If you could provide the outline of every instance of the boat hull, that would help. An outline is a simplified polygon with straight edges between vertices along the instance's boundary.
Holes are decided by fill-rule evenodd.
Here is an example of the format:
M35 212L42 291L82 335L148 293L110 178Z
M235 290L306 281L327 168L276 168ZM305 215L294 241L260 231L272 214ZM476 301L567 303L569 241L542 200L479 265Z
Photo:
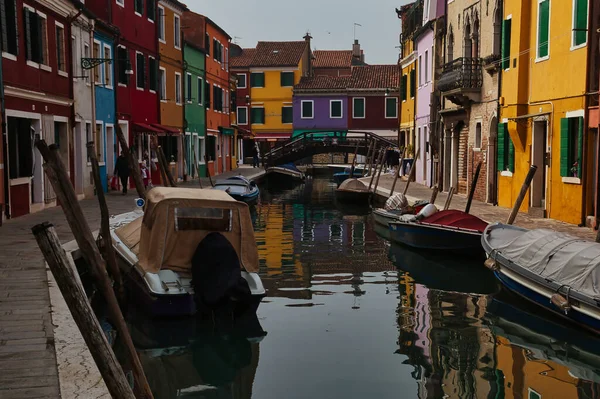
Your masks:
M391 239L395 242L415 248L457 252L466 255L479 256L483 257L484 252L481 246L481 233L463 230L442 227L438 226L408 222L394 222L389 225Z
M337 189L335 193L337 201L344 203L350 203L358 205L363 205L369 204L372 193L368 191L351 191L341 190Z
M247 194L232 194L230 193L229 195L238 201L244 202L247 203L253 203L257 201L259 196L259 189L257 188L251 192Z
M271 177L275 177L283 179L293 179L297 181L304 181L305 176L302 172L280 167L271 167L266 170L266 174Z
M395 222L399 220L399 218L391 212L383 211L380 209L375 209L372 214L373 214L373 218L375 222L376 223L387 228L391 222Z
M352 177L354 178L358 178L363 177L363 171L357 171L355 170L351 177L349 172L342 172L336 173L332 176L334 181L338 186L346 180Z

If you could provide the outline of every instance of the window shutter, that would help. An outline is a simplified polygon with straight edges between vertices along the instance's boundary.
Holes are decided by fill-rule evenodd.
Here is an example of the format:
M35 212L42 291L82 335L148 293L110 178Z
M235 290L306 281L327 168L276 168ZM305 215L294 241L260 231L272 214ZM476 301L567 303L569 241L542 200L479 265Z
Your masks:
M147 5L147 9L148 19L154 21L156 17L155 15L156 5L156 0L148 0Z
M1 50L14 55L18 55L18 26L17 15L16 0L4 0L0 2L0 20L1 32L0 30L1 38Z
M211 104L210 87L210 83L206 81L205 82L205 106L208 110L210 108Z
M545 0L539 4L539 11L538 36L538 57L544 57L548 56L549 52L549 42L548 44L549 36L549 0Z
M582 117L578 117L578 133L577 131L578 137L577 136L578 146L578 157L577 161L578 165L578 178L580 178L581 180L582 174L582 170L583 162L582 164L583 156L583 148L584 126L584 118Z
M156 59L150 58L149 61L149 80L150 78L149 86L150 90L156 91L157 89L157 84L158 82L157 77L158 73L157 68L157 63Z
M414 68L410 73L410 94L411 98L415 96L416 82L416 72Z
M404 74L402 77L401 85L402 101L407 100L407 97L408 75Z
M506 144L507 124L503 123L498 124L497 141L497 170L501 172L505 170L505 160Z
M205 45L206 55L209 56L210 54L210 37L208 33L206 33L205 38Z
M585 43L587 40L588 8L588 0L576 0L575 21L575 28L576 30L574 35L575 37L574 43L576 46Z
M515 156L515 150L514 145L507 128L507 132L506 136L508 140L508 169L510 172L514 172Z
M569 163L569 118L561 118L560 125L560 175L563 177L568 177L570 168Z
M30 16L31 14L29 9L28 8L24 8L23 10L24 14L24 23L26 51L26 59L28 60L32 60L32 54L31 31L31 23Z
M4 53L8 51L8 42L7 11L7 5L5 1L0 1L0 15L1 37L2 38L1 45L1 49Z
M503 21L502 38L502 57L501 61L502 69L508 69L510 66L510 55L511 33L511 28L512 20L508 19Z

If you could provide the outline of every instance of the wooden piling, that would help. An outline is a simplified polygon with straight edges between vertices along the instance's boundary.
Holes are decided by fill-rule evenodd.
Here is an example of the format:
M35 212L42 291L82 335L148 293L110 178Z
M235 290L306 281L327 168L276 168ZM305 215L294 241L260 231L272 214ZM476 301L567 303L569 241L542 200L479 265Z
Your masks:
M209 168L208 167L208 160L205 154L205 160L207 175L208 176L211 187L215 187L214 186L210 172Z
M32 230L41 251L53 275L69 309L100 372L112 397L117 398L135 398L131 388L115 355L94 313L76 274L63 248L52 224L46 222L33 226Z
M109 220L110 216L102 185L98 160L93 141L87 144L87 153L91 163L93 178L101 214L101 225L100 234L104 243L104 258L114 281L115 289L117 291L119 301L122 302L124 295L121 274L118 265L114 248L112 244L112 238L110 232L110 225Z
M375 142L373 139L369 145L369 148L367 154L365 167L367 168L366 175L364 176L368 176L370 174L374 155L375 149Z
M396 184L401 172L402 165L406 150L406 146L405 146L402 151L401 158L400 156L398 168L394 178L394 180L391 188L390 195L391 197L394 193L394 192Z
M384 153L384 148L380 148L380 150L376 159L376 162L373 169L373 173L372 173L370 182L368 187L368 191L370 191L375 178L375 176L377 173L377 168L380 163Z
M45 161L43 168L55 192L65 216L81 252L89 267L96 284L106 301L110 319L124 343L126 348L125 355L132 366L133 376L143 398L153 398L153 396L124 319L120 309L109 277L105 267L105 263L100 253L69 178L66 169L58 152L58 147L54 144L48 147L44 140L38 140L35 144Z
M482 164L481 160L478 164L477 168L472 180L468 198L467 203L465 209L465 213L469 214L472 201L474 195L481 168Z
M431 204L435 204L435 201L437 197L439 189L437 183L433 188L432 195L429 202Z
M518 213L518 211L523 201L531 183L534 176L537 170L537 166L532 164L522 185L520 192L514 205L512 209L506 224L512 225Z
M375 185L373 189L373 192L376 193L376 192L380 178L380 176L384 167L383 156L380 160L380 168L376 178ZM382 151L383 155L385 156L387 152L387 148L383 148Z
M195 150L193 154L194 158L194 164L196 172L198 179L199 184L201 189L203 188L202 186L202 182L199 170L197 156Z
M406 184L403 191L403 195L406 195L408 188L413 177L416 172L416 165L418 158L419 160L420 152L418 147L416 152L415 150L415 155L414 160L411 166Z
M448 197L447 198L444 206L444 210L450 209L449 208L450 204L452 200L454 193L454 187L451 187L448 193Z
M160 173L162 185L166 187L170 186L170 183L167 177L166 172L166 166L164 165L164 161L161 157L157 146L154 149L155 151L158 163L158 168Z
M162 158L162 162L164 166L164 171L166 175L168 184L172 187L177 187L177 185L171 173L169 166L168 167L169 164L165 156L161 146L157 146L157 151L160 161Z
M351 167L350 174L349 178L353 178L356 161L357 154L360 143L361 142L358 142L355 148L354 156L353 159Z
M146 191L141 174L140 168L138 163L133 154L130 150L125 137L123 133L119 124L118 123L115 131L121 147L121 149L128 161L130 172L133 177L135 187L139 197L145 199L146 195Z

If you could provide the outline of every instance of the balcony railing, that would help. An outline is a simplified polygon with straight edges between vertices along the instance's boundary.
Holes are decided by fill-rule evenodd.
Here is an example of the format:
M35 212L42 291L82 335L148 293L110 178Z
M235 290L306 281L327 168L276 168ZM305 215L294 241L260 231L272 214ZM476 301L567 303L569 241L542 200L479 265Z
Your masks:
M445 64L438 84L438 89L442 92L446 92L458 89L464 89L468 90L481 89L483 80L482 69L482 58L459 58L449 63Z

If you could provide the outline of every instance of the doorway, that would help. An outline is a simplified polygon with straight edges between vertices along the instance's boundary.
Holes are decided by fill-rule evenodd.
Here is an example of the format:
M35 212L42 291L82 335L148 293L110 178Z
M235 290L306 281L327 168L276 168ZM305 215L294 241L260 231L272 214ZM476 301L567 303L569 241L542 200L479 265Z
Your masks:
M534 216L546 218L546 167L547 139L547 120L533 122L533 138L531 160L532 158L532 164L537 166L538 170L533 179L531 187L531 204L529 213Z

